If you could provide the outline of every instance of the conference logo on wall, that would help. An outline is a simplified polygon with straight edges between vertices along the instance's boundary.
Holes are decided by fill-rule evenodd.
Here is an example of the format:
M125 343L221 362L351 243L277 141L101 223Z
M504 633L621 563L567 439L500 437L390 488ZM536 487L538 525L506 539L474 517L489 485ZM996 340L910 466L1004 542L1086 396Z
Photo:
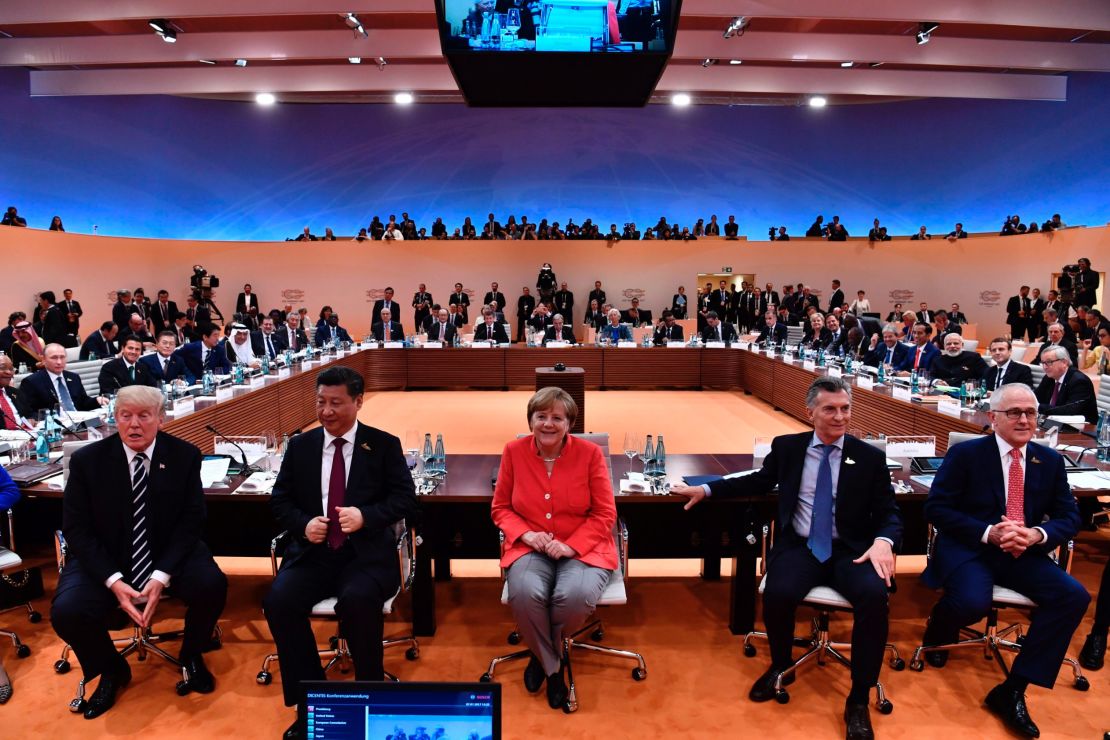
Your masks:
M118 299L118 295L116 290L110 290L106 292L105 296L107 304L112 305L116 303ZM37 293L35 297L37 303L38 298Z
M978 306L991 308L1000 306L1002 297L1000 292L995 290L985 290L980 292Z
M912 301L915 294L913 290L907 289L892 289L889 293L889 298L892 303L904 303Z
M384 289L373 288L365 291L366 298L366 302L372 303L380 299L384 299Z
M295 305L304 303L305 291L300 289L289 288L287 289L282 289L281 294L283 304Z
M642 288L627 288L622 290L622 295L629 304L634 299L638 299L643 300L647 292Z

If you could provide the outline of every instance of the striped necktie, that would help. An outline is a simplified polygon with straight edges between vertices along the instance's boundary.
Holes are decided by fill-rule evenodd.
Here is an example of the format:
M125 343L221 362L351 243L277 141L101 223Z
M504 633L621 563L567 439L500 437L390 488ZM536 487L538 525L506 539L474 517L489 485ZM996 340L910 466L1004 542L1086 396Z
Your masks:
M145 463L147 458L143 452L134 457L132 465L133 511L133 536L130 583L136 591L141 591L149 579L153 566L148 537L146 505L147 501L148 475Z

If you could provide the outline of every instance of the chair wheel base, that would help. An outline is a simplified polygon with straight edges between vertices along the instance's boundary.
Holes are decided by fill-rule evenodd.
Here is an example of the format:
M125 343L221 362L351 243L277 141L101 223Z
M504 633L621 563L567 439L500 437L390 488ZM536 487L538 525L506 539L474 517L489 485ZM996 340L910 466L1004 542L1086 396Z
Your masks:
M64 674L69 672L71 668L70 661L62 659L55 662L54 667L54 671L58 674Z
M271 685L273 678L272 674L268 671L260 671L256 676L256 682L260 685Z
M1084 676L1080 676L1075 679L1074 684L1074 688L1080 691L1087 692L1090 688L1090 683L1088 679Z
M507 640L508 644L513 645L517 645L521 643L522 639L521 635L517 632L514 631L509 634Z
M29 615L29 621L34 624L36 624L42 621L42 614L37 611L32 611Z
M21 659L26 658L31 655L31 650L29 646L25 644L20 644L16 650L16 656Z
M910 662L909 666L912 671L919 672L923 672L925 666L924 661L919 659L915 659Z
M479 681L482 683L490 683L493 679L489 673L485 673L480 676Z
M790 694L785 690L781 690L775 693L775 701L780 704L783 705L787 704L790 700Z
M405 653L405 658L410 661L416 661L419 657L419 649L415 647L410 647Z
M604 629L599 628L591 633L591 639L595 642L601 642L604 638Z
M892 713L894 709L892 702L888 700L884 700L878 704L878 708L879 712L884 715L888 715Z
M631 674L632 678L636 681L642 681L646 679L647 674L645 669L638 667L632 669Z
M178 682L175 686L175 690L178 696L185 696L191 693L192 689L188 681L183 680Z
M894 659L891 663L891 668L896 671L903 671L906 667L906 662L901 657Z
M746 644L743 649L743 653L745 657L751 658L756 656L757 651L754 645Z
M77 714L83 713L86 708L86 703L84 699L76 698L69 703L68 707L70 712Z

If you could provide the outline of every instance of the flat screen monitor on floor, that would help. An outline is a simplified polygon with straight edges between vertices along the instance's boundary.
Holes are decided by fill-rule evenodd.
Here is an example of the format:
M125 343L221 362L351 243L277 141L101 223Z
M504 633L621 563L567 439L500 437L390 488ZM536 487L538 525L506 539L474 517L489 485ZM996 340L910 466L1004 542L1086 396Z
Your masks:
M501 740L501 685L494 683L371 682L323 681L303 683L304 696L298 714L304 736L310 740L387 740L393 738L450 738L454 740Z

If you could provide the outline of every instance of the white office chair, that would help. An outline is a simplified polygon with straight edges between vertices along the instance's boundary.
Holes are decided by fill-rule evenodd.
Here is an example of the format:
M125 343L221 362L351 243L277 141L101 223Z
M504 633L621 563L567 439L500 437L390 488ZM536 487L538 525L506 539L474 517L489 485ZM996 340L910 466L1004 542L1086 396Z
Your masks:
M963 343L963 350L968 351L977 352L979 345L979 340L975 339L965 339Z
M922 644L916 648L910 662L911 671L922 672L925 666L923 658L926 653L981 646L985 660L995 659L1006 677L1010 673L1001 651L1018 653L1022 650L1023 628L1021 623L1013 623L999 630L998 623L999 610L1012 609L1026 612L1036 610L1038 604L1015 590L993 585L991 609L987 616L984 630L980 631L966 627L961 630L962 639L948 644L929 646ZM1088 691L1091 685L1075 659L1065 656L1063 662L1071 667L1073 674L1073 687L1080 691ZM1074 544L1071 540L1059 549L1051 556L1069 574ZM930 526L927 556L931 557L936 535L935 527Z
M604 630L601 617L595 612L592 618L582 627L573 634L564 638L563 658L567 671L568 698L562 709L568 714L578 710L578 704L570 657L573 649L578 648L607 655L636 661L637 665L630 674L635 681L643 681L647 675L646 664L642 654L597 644L604 638ZM597 603L598 607L627 604L627 593L625 584L627 573L628 541L628 531L623 521L619 518L613 530L619 556L619 567L612 571L608 583ZM480 678L481 682L492 682L496 668L501 664L530 657L531 651L526 649L493 658L487 670ZM522 636L515 630L508 635L508 642L511 646L520 644ZM501 604L509 604L508 583L505 579L501 597ZM588 642L580 636L588 634L593 642ZM499 532L503 546L505 534Z
M4 546L0 540L0 576L5 581L16 587L26 586L26 579L30 577L30 572L25 572L22 577L8 574L22 569L22 559L18 554ZM30 647L22 643L16 632L6 629L0 628L0 637L11 639L17 658L27 658L31 653ZM36 623L41 622L41 615L29 602L24 604L18 604L3 611L21 608L27 608L29 622ZM8 528L8 544L14 549L14 518L10 508L7 512Z
M851 613L854 607L838 592L830 586L817 586L807 593L799 606L813 608L817 613L812 622L812 632L809 638L795 638L794 644L804 646L807 650L775 679L775 700L780 704L788 704L790 697L783 684L784 678L795 673L800 666L812 660L824 667L828 655L850 670L852 662L840 651L852 649L850 643L831 641L829 634L829 616L834 611ZM761 581L758 589L760 594L764 592L767 580L766 567L768 550L773 540L773 525L763 525L762 556L760 562ZM875 684L876 708L883 714L893 713L894 705L887 697L880 681ZM756 649L752 642L755 638L767 640L767 633L753 630L745 635L743 653L748 658L756 656ZM889 664L893 670L902 671L906 665L893 644L887 643L884 649L892 654Z
M954 432L949 432L947 449L950 450L954 445L986 436L986 435L978 433L972 433Z
M1105 411L1110 412L1110 374L1103 374L1099 376L1099 385L1097 397L1097 407L1100 412Z
M392 615L395 600L403 592L410 590L415 576L415 567L417 536L406 527L405 520L393 524L401 580L397 592L383 604L383 615ZM338 632L329 639L329 648L319 650L321 659L329 659L324 668L325 672L337 665L342 673L349 673L352 663L352 656L346 638ZM405 658L414 662L419 656L419 644L414 635L382 639L384 649L406 645ZM311 617L337 620L336 609L337 597L329 597L315 604L311 611ZM265 656L262 668L256 676L256 683L267 686L272 683L273 677L270 667L271 663L279 661L279 657L275 652ZM288 532L282 532L272 540L270 550L272 573L275 578L278 572L278 548L288 536ZM385 676L392 681L400 680L394 675L386 671Z

